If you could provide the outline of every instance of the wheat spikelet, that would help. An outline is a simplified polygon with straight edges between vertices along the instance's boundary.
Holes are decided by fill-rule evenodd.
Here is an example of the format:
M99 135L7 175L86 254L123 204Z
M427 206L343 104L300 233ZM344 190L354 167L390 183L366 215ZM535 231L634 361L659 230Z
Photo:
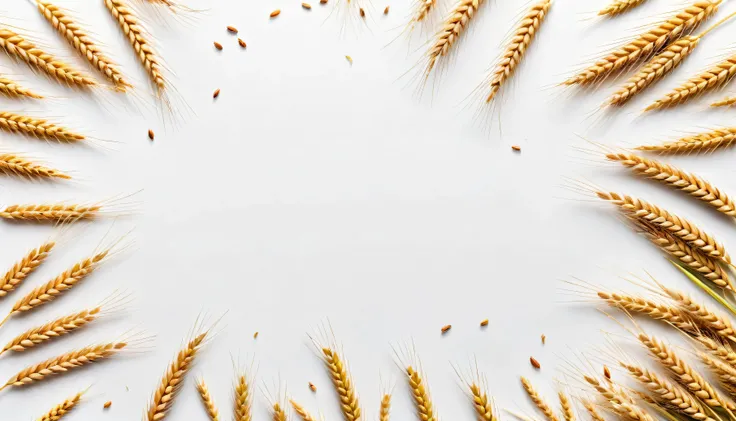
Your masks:
M493 100L503 84L513 73L520 62L539 29L540 26L546 16L551 5L551 0L543 0L533 5L521 21L505 50L491 77L489 94L486 99L487 103Z
M64 373L75 368L112 356L127 346L126 342L114 342L110 343L90 346L69 352L28 367L22 370L8 380L0 389L1 390L13 386L17 387L44 380L49 376Z
M736 334L730 320L726 317L711 310L704 305L696 302L689 296L681 292L666 287L660 284L661 289L688 313L695 321L716 334L722 338L736 342Z
M44 97L20 85L14 81L8 78L0 77L0 93L8 97L13 98L19 98L23 97L37 99L43 99Z
M381 400L379 415L379 421L389 421L390 412L391 404L391 394L384 394Z
M736 127L727 127L717 129L707 132L685 137L672 141L665 142L658 145L648 145L638 146L636 149L645 151L656 152L664 154L676 154L710 152L718 149L730 147L736 139Z
M707 336L701 334L694 336L694 339L707 349L710 353L726 362L736 369L736 353L729 347Z
M640 297L631 295L624 295L613 292L598 291L597 295L609 305L623 310L630 313L637 313L646 315L655 320L662 320L685 332L698 332L697 327L689 319L685 313L678 308L666 305Z
M659 362L673 373L677 381L690 391L706 405L712 408L722 407L731 410L736 409L734 404L720 396L713 386L708 383L703 377L682 360L666 345L662 342L642 332L636 336L639 340Z
M340 400L340 404L343 415L346 421L358 421L361 417L361 410L356 393L353 387L352 380L342 359L338 353L332 349L324 346L321 350L322 356L330 375L335 389Z
M99 205L94 205L86 206L82 205L52 204L42 204L38 205L32 204L30 205L10 205L0 211L0 218L12 220L40 222L67 222L85 219L94 219L103 208Z
M305 408L293 400L290 400L291 405L294 410L302 421L317 421L317 419L312 416Z
M496 417L493 410L492 402L485 391L481 389L481 387L475 383L470 383L469 385L470 393L478 421L496 421Z
M56 30L94 67L104 74L114 84L116 88L122 91L131 86L125 79L117 67L101 50L97 44L82 27L78 24L63 10L45 0L35 0L39 11L52 26Z
M12 291L30 275L36 268L42 264L56 244L54 241L49 241L30 251L19 261L11 268L10 268L0 280L0 298L5 296Z
M616 388L612 385L605 386L596 379L588 375L584 375L584 379L608 402L615 413L630 421L654 421L654 419L644 410L635 404L634 400L621 389Z
M200 379L196 384L196 388L204 405L209 418L212 421L219 421L219 414L214 402L209 392L208 388L203 379Z
M197 354L203 345L208 332L203 332L192 339L184 348L180 350L175 359L170 365L162 378L159 386L154 393L152 401L149 405L146 416L147 421L156 421L164 419L170 407L173 403L182 385L188 371L191 367Z
M82 73L72 69L69 65L60 61L56 58L49 54L44 52L35 45L13 31L6 28L0 28L0 48L3 48L9 56L15 57L27 63L29 66L34 67L46 73L57 80L67 84L82 87L95 86L96 82L88 76Z
M14 133L20 133L32 137L63 142L77 142L85 139L85 136L73 132L66 128L57 125L46 120L17 114L9 112L0 112L0 129Z
M244 374L240 374L237 379L234 393L235 397L234 417L235 421L251 421L252 395L250 392L250 387L246 377Z
M524 377L521 377L521 381L524 388L527 393L532 401L539 410L544 414L548 421L560 421L556 415L549 405L537 392L529 381L529 380Z
M576 417L570 400L564 392L559 392L558 395L559 399L565 421L575 421Z
M272 407L272 421L287 421L287 417L286 413L279 403L274 403Z
M25 351L38 345L67 334L79 329L96 320L99 316L102 309L101 305L91 309L78 312L57 319L40 326L30 329L17 336L9 342L0 351L0 355L8 351L20 352Z
M110 252L109 248L84 259L46 283L38 287L16 302L7 317L0 324L0 325L10 317L18 313L30 311L36 308L52 301L60 295L73 287L96 269Z
M81 400L83 395L84 395L85 391L82 391L71 397L67 399L61 403L55 406L48 412L40 418L39 417L38 421L58 421L74 408Z
M733 106L736 102L736 96L729 96L727 97L722 99L718 101L711 103L712 108L713 107L728 107Z
M406 372L417 415L421 421L436 421L437 418L434 412L432 400L421 376L412 366L407 366Z
M696 96L725 85L736 75L736 55L732 55L717 63L689 79L684 83L666 94L648 106L644 111L673 107L686 101Z
M672 41L685 35L710 17L715 14L722 0L699 0L677 13L674 17L662 22L657 26L639 35L632 41L619 47L604 57L564 82L565 85L588 84L598 81L610 74L651 56Z
M677 385L672 383L666 379L662 379L652 371L630 364L620 361L620 365L626 369L633 377L644 385L652 394L652 396L656 403L663 406L668 409L676 411L685 415L697 421L713 421L699 401L695 398L686 390Z
M615 0L603 9L599 11L598 16L615 16L621 14L638 6L644 3L647 0Z
M592 421L606 421L604 417L599 413L592 402L586 399L582 401L583 405L586 409L591 417Z
M717 377L721 385L732 395L736 392L736 369L727 363L719 359L705 353L700 352L698 355L705 365L709 367Z
M732 260L723 246L712 237L687 220L679 217L643 200L612 192L597 191L596 195L601 199L609 201L618 207L626 214L657 227L688 243L707 256L721 260L730 265Z
M666 49L655 56L641 69L634 75L618 90L609 98L608 104L613 105L622 105L634 96L665 76L684 61L689 56L699 43L701 36L686 36L670 44Z
M113 17L118 23L124 34L128 39L151 80L155 85L161 94L167 86L158 57L152 45L148 39L148 35L141 25L138 18L124 0L104 0L105 5Z
M412 19L410 23L411 27L420 22L424 20L436 6L437 0L417 0L416 5L416 10Z
M50 178L71 179L70 176L58 170L43 166L35 163L15 154L4 154L0 154L0 172L3 172L7 174L30 178Z

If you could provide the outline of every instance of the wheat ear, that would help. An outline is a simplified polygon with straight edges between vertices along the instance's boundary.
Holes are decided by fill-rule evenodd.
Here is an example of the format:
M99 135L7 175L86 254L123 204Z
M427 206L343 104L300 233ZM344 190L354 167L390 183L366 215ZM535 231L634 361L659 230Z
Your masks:
M669 233L696 248L707 256L721 260L731 265L731 258L722 245L709 235L690 222L643 200L612 192L596 191L598 198L609 201L618 207L626 214L664 230Z
M73 369L114 355L127 346L126 342L114 342L110 343L90 346L66 353L60 356L54 357L40 363L27 367L9 379L0 389L1 390L13 386L17 387L26 385L32 383L42 381L51 375L65 373Z
M592 402L586 399L582 401L583 405L586 409L591 417L592 421L606 421L604 417L600 414Z
M711 152L715 150L730 147L736 139L736 127L726 127L685 137L672 141L665 142L658 145L643 145L635 148L640 150L665 154L682 154Z
M72 332L81 328L94 321L99 317L102 310L101 305L94 308L74 313L57 319L40 326L30 329L17 336L9 342L0 351L0 355L8 351L21 352L25 351L36 346Z
M379 421L389 421L390 419L391 398L391 394L384 394L381 400L379 415Z
M16 302L8 315L0 324L0 325L10 317L19 313L30 311L36 308L52 301L59 296L76 285L97 268L109 253L111 249L108 248L88 258L83 259L67 270L58 275L53 279L38 287Z
M713 107L728 107L733 106L736 102L736 96L729 96L717 101L711 103L712 108Z
M0 154L0 172L27 178L51 178L70 179L72 177L58 170L35 163L15 154Z
M71 397L65 400L61 403L55 406L48 412L38 419L38 421L58 421L77 406L80 402L83 396L86 391L82 391Z
M206 384L202 378L196 382L196 387L209 418L212 421L219 421L219 413L212 397Z
M726 362L736 369L736 353L729 347L707 336L701 334L693 337L698 342L712 354Z
M12 291L19 285L34 271L42 264L56 244L54 241L49 241L30 251L19 261L11 268L10 268L0 280L0 298L5 296Z
M575 413L571 402L567 395L563 392L559 392L558 395L562 411L565 421L575 421L576 417L575 418Z
M692 323L684 312L676 307L666 305L637 296L620 294L613 292L600 291L596 294L610 306L619 308L627 312L632 313L644 314L655 320L662 320L683 331L689 333L697 332L698 328Z
M417 0L416 5L416 10L412 19L410 23L411 27L420 22L424 20L431 12L436 6L437 0Z
M38 10L51 25L58 32L94 67L102 73L114 84L116 88L122 91L131 86L125 79L115 64L103 53L98 45L82 27L77 23L63 10L45 0L36 0Z
M619 15L636 7L644 3L647 0L614 0L614 1L598 12L598 16L615 16Z
M690 296L685 293L668 288L660 284L661 289L673 300L679 305L698 323L704 327L715 333L722 338L736 342L736 334L730 320L726 317L711 310L707 307L694 301Z
M235 421L251 421L252 395L250 392L250 387L246 377L244 374L240 374L237 379L237 380L234 392L235 398L234 417Z
M149 405L147 413L147 421L156 421L164 419L170 407L173 403L182 385L186 375L193 364L196 356L203 345L208 332L203 332L192 339L184 348L180 350L175 359L170 365L164 375L158 387L154 393L152 401Z
M8 97L13 98L21 98L23 97L37 99L43 99L44 97L20 85L16 82L8 78L0 77L0 93Z
M281 406L279 403L274 403L272 407L272 421L287 421L287 416L285 411Z
M623 362L619 364L626 369L632 376L646 387L653 394L651 395L656 403L663 406L668 409L676 411L685 415L697 421L713 421L699 401L686 390L679 386L665 379L660 378L657 374L647 369Z
M10 205L0 211L0 218L22 221L45 222L71 222L84 219L95 219L103 207L99 205L83 206L85 205L49 204L32 205Z
M67 84L82 87L93 86L97 84L93 79L86 75L73 69L67 64L60 61L56 58L49 54L44 52L35 45L13 31L6 28L0 28L0 48L3 48L9 56L15 57L27 63L29 66L34 67L46 73L57 80Z
M736 406L719 395L715 388L709 383L698 373L682 360L666 345L662 342L642 332L637 335L639 340L661 364L673 373L677 381L691 392L705 404L712 408L722 407L731 410L736 409Z
M486 99L487 103L492 101L506 80L512 75L519 64L538 31L541 24L546 16L551 5L551 0L543 0L534 4L522 19L491 76L490 85L490 92Z
M588 375L584 375L584 379L608 402L615 413L630 421L654 421L650 414L635 404L634 400L621 389L615 387L611 384L606 386L596 379Z
M639 35L632 41L619 47L604 57L567 80L563 84L567 85L584 84L590 84L600 80L610 74L649 57L674 40L685 35L710 17L715 14L722 0L699 0L677 13L674 17L662 22L654 28Z
M0 112L0 129L14 133L20 133L32 137L70 143L84 140L85 136L73 132L68 129L55 124L43 119L35 118L8 112Z
M483 0L460 0L443 23L442 29L436 35L436 39L427 53L427 66L425 70L425 80L429 77L430 73L440 58L446 56L454 44L467 28L478 9L483 4Z
M340 401L341 410L346 421L358 421L361 417L361 410L355 390L354 391L352 380L342 359L338 353L332 349L327 347L322 347L322 356L330 375L337 394Z
M478 421L496 421L496 417L493 410L493 405L491 399L489 399L488 395L477 383L470 383L469 386L470 393Z
M126 2L122 0L104 0L105 5L113 17L118 23L121 29L138 56L139 60L145 69L150 79L155 85L161 94L167 86L158 57L152 45L148 39L148 35L141 25L138 18L130 7L128 7Z
M717 377L720 383L726 391L732 395L736 392L736 369L727 363L717 358L705 353L700 352L698 355L704 364L711 369L711 370Z
M521 379L522 384L526 392L532 401L535 405L545 416L548 421L559 421L557 416L551 408L549 404L540 396L529 380L522 376Z
M312 416L305 408L293 400L290 400L291 405L294 410L302 421L317 421L317 419Z
M419 372L415 370L412 366L408 366L405 370L413 399L417 417L422 421L436 421L437 419L435 414L431 397L423 379Z

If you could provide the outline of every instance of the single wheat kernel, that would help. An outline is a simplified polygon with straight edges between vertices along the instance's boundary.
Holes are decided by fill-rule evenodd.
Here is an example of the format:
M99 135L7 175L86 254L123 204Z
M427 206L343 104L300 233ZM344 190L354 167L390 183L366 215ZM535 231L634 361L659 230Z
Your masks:
M308 384L310 389L312 392L316 392L317 390L316 386L313 383L309 382Z
M256 331L253 336L254 339L257 339L258 335L260 334L258 333L260 332Z
M247 46L245 41L240 38L238 38L238 42L240 46L240 47L245 48L247 47L245 46Z
M103 408L106 409L110 408L112 404L112 402L110 401L108 401L104 403Z
M278 16L281 12L280 9L277 9L270 13L270 18L274 18Z
M151 141L155 140L154 139L154 135L155 137L153 130L149 129L148 132L148 136Z
M611 378L611 373L609 368L605 365L603 367L603 372L605 377L610 380Z
M385 8L383 14L386 15L389 13L389 6L385 6L387 7Z
M233 26L227 26L227 30L231 33L236 34L238 33L238 29Z
M345 57L348 62L352 65L353 64L353 60L351 56L347 55Z
M213 98L217 98L218 97L220 93L220 89L219 88L215 90L213 94Z
M547 335L543 334L541 336L541 341L543 345L546 344L546 336Z
M530 357L530 362L533 367L537 369L539 369L541 368L541 364L533 357Z
M311 10L311 5L308 3L302 3L302 7L307 10Z
M328 2L328 0L320 0L320 4L327 4Z
M448 324L448 325L443 326L441 329L441 333L444 334L448 332L452 327L452 326Z
M516 145L514 145L510 148L515 151L520 152L521 150L520 146Z
M214 41L216 42L213 43L215 48L218 50L223 50L223 46L218 42Z
M359 11L359 13L361 17L365 17L365 12L363 8L360 8Z
M480 326L483 327L488 326L489 322L489 320L487 319L483 319L485 320L481 321Z

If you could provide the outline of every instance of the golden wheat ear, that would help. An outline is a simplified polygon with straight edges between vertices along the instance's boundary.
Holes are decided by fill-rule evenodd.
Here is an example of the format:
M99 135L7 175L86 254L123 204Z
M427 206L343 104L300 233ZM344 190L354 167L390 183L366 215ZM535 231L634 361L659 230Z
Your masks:
M527 378L521 376L521 382L523 387L527 394L534 404L544 415L547 421L559 421L559 419L550 406L547 401L542 398Z
M0 130L12 133L16 133L40 139L51 140L66 143L74 143L87 139L84 135L75 132L67 128L44 119L8 112L0 112Z
M45 261L51 251L56 245L56 241L49 241L36 248L28 252L25 256L6 272L0 281L0 298L5 296L14 290L34 271Z
M385 393L382 397L380 404L379 415L379 421L390 421L391 399L392 398L390 393Z
M319 421L315 417L310 414L304 407L292 399L289 400L289 401L294 411L302 421Z
M733 145L736 140L736 127L724 127L705 132L687 136L672 141L668 141L657 145L644 145L634 148L638 150L663 154L690 154L709 153L718 150L725 149Z
M20 98L43 99L43 96L32 91L28 89L14 81L8 78L0 76L0 93L10 98Z
M584 374L582 378L609 404L608 406L618 415L625 419L632 421L654 421L654 419L647 411L640 407L630 395L622 388L617 386L612 383L603 383L596 378L590 375Z
M243 372L239 372L236 377L236 381L234 389L234 421L251 421L252 417L252 407L253 395L251 392L251 387L248 375Z
M196 388L199 395L204 406L210 421L219 421L219 412L212 397L206 384L203 379L199 379L196 383Z
M48 167L32 161L20 155L9 153L0 153L0 172L11 175L27 179L71 179L71 176L59 170Z
M40 418L37 420L42 421L57 421L59 420L75 408L81 401L83 396L87 392L84 390L69 398L68 398L61 403L55 406Z
M626 12L634 8L643 4L647 0L615 0L599 11L598 14L600 16L606 16L610 17L617 16Z
M628 295L604 291L598 291L597 296L611 307L618 308L630 314L640 314L645 315L654 320L661 320L687 333L693 333L698 331L698 327L690 321L686 313L677 307L659 303L652 300L632 295Z

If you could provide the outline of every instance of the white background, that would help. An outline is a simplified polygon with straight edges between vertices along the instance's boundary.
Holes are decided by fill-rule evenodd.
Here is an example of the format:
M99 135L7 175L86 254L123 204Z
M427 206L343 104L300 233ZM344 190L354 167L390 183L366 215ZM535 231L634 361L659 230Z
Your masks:
M337 401L309 337L330 323L348 361L367 419L375 419L382 388L394 386L394 420L410 420L413 412L406 385L392 351L414 342L439 413L445 419L473 419L472 408L452 366L466 370L475 359L499 407L535 414L517 379L526 374L550 401L563 385L577 392L562 368L581 351L605 347L604 329L619 343L631 343L625 332L595 310L596 304L586 293L564 293L574 276L610 288L638 291L620 277L648 272L672 285L690 287L654 248L624 225L609 206L568 188L581 180L644 198L687 217L728 244L736 244L733 223L699 203L604 162L600 150L585 139L614 147L654 142L733 122L733 110L707 110L707 104L725 92L674 110L638 116L646 105L726 52L735 24L711 33L678 71L613 114L596 111L616 85L585 93L555 87L580 65L680 4L656 0L625 16L605 22L593 16L608 1L556 1L523 63L492 108L481 106L487 73L527 5L523 1L488 1L419 98L415 92L427 35L435 31L443 12L433 14L435 26L418 27L411 38L400 35L413 7L405 1L366 4L366 23L334 2L303 11L298 0L212 1L207 12L171 19L163 8L140 7L178 93L174 104L184 117L166 127L153 107L145 74L100 0L56 2L75 11L136 84L136 97L129 102L101 89L89 96L60 86L3 56L0 64L21 83L55 98L41 101L3 101L4 109L47 117L100 139L91 146L56 144L2 133L2 149L24 153L58 168L73 171L75 182L44 183L2 178L1 204L63 200L86 201L139 192L125 201L137 210L113 222L110 218L75 228L19 291L0 302L4 314L18 298L106 242L133 229L123 242L131 246L62 298L27 317L18 317L0 328L2 343L31 326L95 303L117 290L134 297L126 310L66 338L27 353L0 357L0 377L8 377L27 365L80 346L111 340L132 329L154 339L116 358L32 386L0 392L0 420L31 420L77 391L92 385L86 401L68 420L140 420L162 374L201 314L211 322L223 316L170 414L171 419L206 420L191 380L204 375L225 419L230 419L234 360L256 365L254 419L268 419L269 395L288 394L329 421L340 419ZM5 2L1 20L31 35L57 54L99 77L54 34L28 1ZM0 265L8 267L54 232L52 227L1 223ZM733 168L734 151L665 160L702 175L726 191L736 191ZM224 26L234 24L249 47L242 51ZM543 364L540 373L529 367L530 354ZM276 20L267 17L275 7L283 11ZM319 387L316 396L306 388L310 380ZM439 335L444 324L454 325L446 336ZM147 139L148 128L157 132L154 143ZM110 399L113 407L103 414L102 404ZM726 2L719 17L734 9ZM224 51L215 51L213 41L223 43ZM487 330L477 327L487 317Z

